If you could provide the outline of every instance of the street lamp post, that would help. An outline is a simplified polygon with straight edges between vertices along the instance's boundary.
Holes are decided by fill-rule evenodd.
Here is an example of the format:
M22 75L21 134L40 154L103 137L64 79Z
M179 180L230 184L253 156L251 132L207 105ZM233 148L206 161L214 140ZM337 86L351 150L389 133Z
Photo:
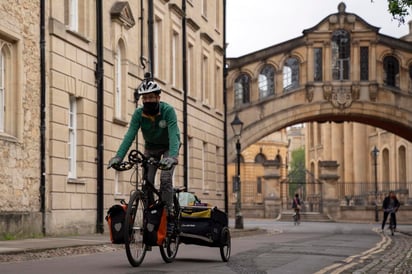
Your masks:
M241 191L240 168L240 158L241 148L240 139L243 127L243 123L239 118L237 114L236 114L233 121L231 122L231 126L233 130L234 134L236 138L236 142L237 164L237 174L235 183L237 195L235 210L235 228L238 229L242 229L244 228L243 223L243 219L241 211Z
M377 197L378 190L377 177L377 158L379 154L379 151L377 147L375 145L374 148L372 152L372 154L374 158L374 171L375 189L375 221L378 222L379 220L378 204Z

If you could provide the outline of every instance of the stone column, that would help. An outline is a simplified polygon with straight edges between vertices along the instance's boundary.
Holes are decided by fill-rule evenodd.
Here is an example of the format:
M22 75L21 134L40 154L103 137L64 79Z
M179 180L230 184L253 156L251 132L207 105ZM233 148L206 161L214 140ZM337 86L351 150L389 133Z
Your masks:
M345 196L349 197L354 195L354 176L353 178L354 161L353 159L355 150L353 148L354 143L353 130L353 123L345 123L344 126L344 171L343 176L341 180L345 185Z
M354 123L353 134L353 154L354 156L352 166L353 164L353 171L355 186L355 195L359 195L365 191L366 191L367 187L365 184L368 180L368 175L367 171L369 162L368 147L365 143L365 140L367 140L366 127L364 124Z
M340 164L338 165L343 165L344 162L344 149L343 151L344 146L343 142L344 138L343 131L343 124L341 123L332 123L331 126L332 127L331 134L332 143L331 144L332 151L331 156L330 158L324 158L326 159L330 159L336 161ZM337 185L337 190L336 197L340 199L343 199L344 190L344 186L342 183L338 184ZM341 169L337 169L337 174L341 179L343 176L343 172L344 166L342 166L342 168Z
M319 163L320 167L320 174L319 179L323 182L322 199L322 206L321 211L326 214L333 219L339 218L340 214L340 210L338 197L337 182L339 178L338 171L339 164L335 161L322 161Z
M281 210L281 201L283 197L281 197L280 170L280 163L275 160L269 160L264 162L263 166L264 166L263 186L265 195L264 200L265 209L264 216L266 218L275 218L280 214Z

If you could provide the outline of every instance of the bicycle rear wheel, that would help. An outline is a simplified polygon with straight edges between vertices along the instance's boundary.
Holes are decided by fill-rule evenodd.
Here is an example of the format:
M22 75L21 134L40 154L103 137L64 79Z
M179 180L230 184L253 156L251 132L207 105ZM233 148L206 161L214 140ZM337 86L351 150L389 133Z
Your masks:
M221 241L220 252L221 258L223 262L228 262L230 257L231 251L231 238L230 231L228 227L224 227L222 230L221 235Z
M125 247L128 260L131 265L135 267L139 266L142 262L145 256L146 252L146 246L143 242L144 224L144 218L143 220L144 212L144 207L143 202L140 198L140 192L134 192L131 197L128 206L126 213L125 222L125 226L126 228L124 237L125 243Z

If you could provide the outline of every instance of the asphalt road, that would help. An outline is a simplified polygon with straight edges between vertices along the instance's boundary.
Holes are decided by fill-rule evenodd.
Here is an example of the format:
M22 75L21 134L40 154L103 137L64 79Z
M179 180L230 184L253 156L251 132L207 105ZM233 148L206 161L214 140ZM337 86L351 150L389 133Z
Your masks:
M266 229L269 233L236 238L232 238L232 254L228 263L221 262L219 249L192 245L181 245L175 262L168 264L164 263L157 247L147 254L145 259L140 267L134 268L129 265L123 248L115 249L109 246L105 252L84 255L59 257L29 261L4 263L0 265L0 273L88 273L95 274L118 273L244 273L351 273L357 269L365 269L372 264L376 270L377 265L373 263L377 254L381 254L403 238L400 234L392 238L377 231L378 225L370 224L314 223L303 223L299 226L295 226L290 222L275 222L271 220L246 220L245 227L260 227ZM408 239L404 238L404 242L406 251Z

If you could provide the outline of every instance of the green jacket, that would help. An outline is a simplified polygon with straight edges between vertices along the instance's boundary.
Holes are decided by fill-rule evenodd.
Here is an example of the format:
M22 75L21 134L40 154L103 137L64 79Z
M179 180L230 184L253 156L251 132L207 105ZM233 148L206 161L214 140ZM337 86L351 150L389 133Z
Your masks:
M136 109L133 115L127 132L118 150L116 155L123 159L128 151L138 132L139 128L141 128L145 144L145 149L169 149L169 157L177 157L180 144L180 132L178 126L176 114L174 108L170 105L164 102L160 102L160 113L153 117L143 114L142 107Z

